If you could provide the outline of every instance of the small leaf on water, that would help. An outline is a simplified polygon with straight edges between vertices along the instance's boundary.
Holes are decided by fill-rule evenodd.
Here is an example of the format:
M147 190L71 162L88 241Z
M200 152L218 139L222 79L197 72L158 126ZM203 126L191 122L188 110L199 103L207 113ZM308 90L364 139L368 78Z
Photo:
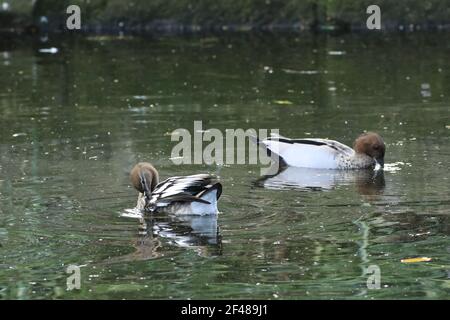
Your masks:
M17 137L24 136L28 135L25 133L16 133L11 136L13 137Z
M282 105L292 105L293 103L291 101L287 100L275 100L274 103Z
M401 262L404 263L411 263L424 262L428 262L432 260L431 258L425 257L416 257L418 258L414 258L402 259Z

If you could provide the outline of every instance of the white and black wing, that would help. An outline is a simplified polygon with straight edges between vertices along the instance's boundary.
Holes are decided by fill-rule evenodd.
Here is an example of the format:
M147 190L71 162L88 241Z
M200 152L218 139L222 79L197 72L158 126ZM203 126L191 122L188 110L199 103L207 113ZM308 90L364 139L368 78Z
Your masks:
M282 139L285 143L295 144L312 145L317 146L328 147L334 150L339 153L349 155L349 156L353 154L353 149L344 144L334 140L323 139L315 138L293 139L286 138L282 137L281 136L278 140ZM278 138L269 138L269 140L275 140Z
M158 184L153 191L150 200L148 204L149 208L163 206L165 206L174 202L198 202L208 204L210 203L208 201L203 199L205 195L212 191L216 190L217 200L220 196L222 191L222 186L215 176L207 174L199 174L196 175L172 177Z
M337 167L337 156L350 156L355 152L351 148L339 142L333 140L305 138L306 139L291 139L279 136L271 137L261 142L270 152L278 155L287 165L299 167L322 168L333 169Z

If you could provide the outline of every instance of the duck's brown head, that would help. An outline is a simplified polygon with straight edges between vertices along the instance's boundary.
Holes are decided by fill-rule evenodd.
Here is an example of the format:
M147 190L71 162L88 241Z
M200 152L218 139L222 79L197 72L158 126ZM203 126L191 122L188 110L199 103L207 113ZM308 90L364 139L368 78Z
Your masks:
M376 160L383 168L384 165L384 159L386 147L384 142L380 135L376 133L372 132L368 132L362 134L355 140L353 148L357 153L365 154Z
M135 165L131 171L130 176L131 181L134 188L148 197L154 189L159 182L159 175L156 169L149 163L145 162L142 162Z

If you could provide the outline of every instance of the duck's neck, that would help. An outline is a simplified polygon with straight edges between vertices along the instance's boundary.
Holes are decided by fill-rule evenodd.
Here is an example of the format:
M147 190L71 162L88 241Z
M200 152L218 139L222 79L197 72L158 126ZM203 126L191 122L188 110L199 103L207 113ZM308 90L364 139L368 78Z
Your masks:
M341 169L360 169L367 168L371 167L375 165L375 160L369 156L363 153L354 152L353 154L349 156L345 156L343 155L339 158L338 163L338 168Z
M145 206L146 203L144 194L140 192L138 197L137 204L136 208L139 210L144 210Z
M355 152L350 161L351 163L351 168L359 169L368 168L373 166L376 164L375 160L371 157L363 153L361 153Z

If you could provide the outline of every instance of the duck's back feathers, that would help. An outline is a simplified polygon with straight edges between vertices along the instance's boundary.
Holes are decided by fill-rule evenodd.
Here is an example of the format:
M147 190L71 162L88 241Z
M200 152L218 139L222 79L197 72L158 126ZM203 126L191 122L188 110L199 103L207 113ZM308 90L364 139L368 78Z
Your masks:
M156 210L167 209L166 211L172 211L183 214L209 214L217 212L217 202L222 192L222 186L218 181L216 177L208 174L199 174L197 175L172 177L158 184L153 191L150 199L147 205L147 210L154 211Z
M354 152L353 149L347 146L346 145L334 140L320 139L315 138L299 139L288 139L284 139L285 142L289 141L289 143L301 145L309 145L327 147L332 149L336 151L337 152L349 155L353 155Z

